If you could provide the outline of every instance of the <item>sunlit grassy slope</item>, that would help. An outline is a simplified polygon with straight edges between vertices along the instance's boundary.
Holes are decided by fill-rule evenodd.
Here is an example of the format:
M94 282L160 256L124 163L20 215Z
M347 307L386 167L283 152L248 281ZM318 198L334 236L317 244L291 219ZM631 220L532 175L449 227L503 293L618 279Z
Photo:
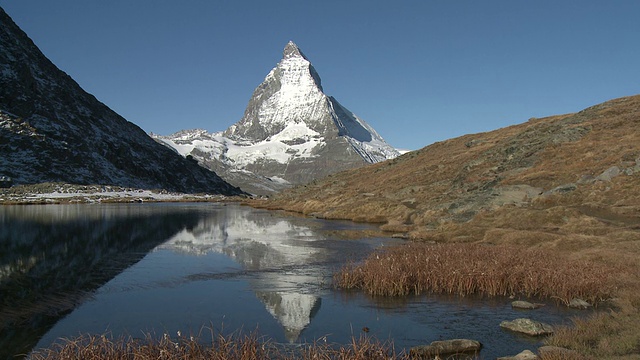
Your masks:
M343 172L313 183L280 194L261 206L290 210L325 218L345 219L382 223L382 229L414 239L465 242L476 241L532 245L564 250L592 252L593 249L615 251L621 256L640 253L640 134L640 95L612 100L576 113L529 120L525 123L485 133L469 135L433 144L395 159L352 171Z
M529 119L524 123L484 133L468 135L434 144L392 160L351 171L342 172L311 184L286 191L267 201L255 201L252 205L298 212L318 217L380 223L382 231L417 241L512 246L531 248L559 256L555 262L558 271L570 261L586 261L609 267L615 290L611 294L615 311L577 322L575 327L560 332L549 341L553 344L568 347L594 358L640 358L640 247L640 95L611 100L571 114ZM594 277L588 267L574 277ZM401 272L397 278L409 276L407 272ZM413 272L416 267L404 266ZM407 287L423 285L410 283Z

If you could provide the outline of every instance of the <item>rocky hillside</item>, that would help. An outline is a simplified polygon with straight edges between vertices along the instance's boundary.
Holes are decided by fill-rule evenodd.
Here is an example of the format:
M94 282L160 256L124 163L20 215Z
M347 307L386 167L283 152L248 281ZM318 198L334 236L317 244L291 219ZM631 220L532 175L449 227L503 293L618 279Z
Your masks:
M632 247L638 253L640 241L640 122L640 95L612 100L571 114L531 119L525 123L485 133L468 135L434 144L391 160L352 171L341 172L326 179L282 193L270 201L257 204L267 207L290 210L325 218L347 219L382 223L382 229L404 237L419 239L436 240L504 242L534 244L543 243L560 248L570 248L576 241L595 245L609 243L612 238L619 239L613 247Z
M153 136L159 141L168 145L184 156L190 156L202 165L215 171L227 181L255 194L268 194L296 184L303 184L339 171L358 167L396 157L400 154L392 147L368 124L343 106L334 98L324 93L319 76L309 60L292 41L285 46L282 58L255 90L249 102L242 119L223 132L211 134L204 130L184 130L169 136Z
M100 184L152 189L162 189L185 192L204 192L226 194L239 194L240 190L225 182L215 174L182 157L151 139L143 130L123 118L83 90L76 82L47 59L27 36L4 11L0 8L0 176L9 177L14 184L30 184L46 182L62 182L78 184Z

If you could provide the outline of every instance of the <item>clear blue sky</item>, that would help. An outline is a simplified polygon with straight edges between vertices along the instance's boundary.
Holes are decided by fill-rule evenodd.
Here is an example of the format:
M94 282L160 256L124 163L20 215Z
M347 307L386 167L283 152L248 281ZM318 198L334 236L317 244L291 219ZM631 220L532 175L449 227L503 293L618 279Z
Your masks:
M253 1L209 0L174 1L162 0L0 0L0 5L58 67L73 77L84 89L147 132L169 134L181 129L200 128L220 132L240 119L254 89L279 60L286 42L292 39L307 55L322 78L324 90L374 127L391 145L415 150L437 141L523 122L530 118L572 112L613 98L640 93L640 0L565 1L547 0L462 1L292 0Z

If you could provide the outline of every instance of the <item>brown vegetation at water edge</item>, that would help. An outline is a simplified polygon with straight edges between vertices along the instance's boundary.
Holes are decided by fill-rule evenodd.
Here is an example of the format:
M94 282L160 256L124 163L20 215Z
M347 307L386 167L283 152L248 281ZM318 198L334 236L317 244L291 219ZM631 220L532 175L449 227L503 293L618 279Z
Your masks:
M618 270L608 265L582 260L567 260L558 255L545 250L525 248L521 246L472 244L435 244L409 243L377 251L360 264L347 265L334 275L334 284L340 288L361 289L370 295L385 296L399 296L412 294L435 293L457 294L462 296L476 294L491 296L522 296L528 298L552 298L567 304L574 298L581 298L595 304L609 299L618 287Z
M103 360L152 359L213 360L257 360L261 359L282 360L321 360L325 359L362 360L376 360L409 359L408 354L395 352L392 345L364 336L357 339L353 337L350 345L336 346L322 342L289 349L259 338L256 334L242 335L221 335L212 333L211 345L203 345L201 339L179 334L174 338L166 334L157 341L148 334L145 339L134 339L130 337L122 337L115 339L104 335L100 336L86 335L71 339L62 340L50 348L35 351L30 358L34 360L58 360L62 359Z

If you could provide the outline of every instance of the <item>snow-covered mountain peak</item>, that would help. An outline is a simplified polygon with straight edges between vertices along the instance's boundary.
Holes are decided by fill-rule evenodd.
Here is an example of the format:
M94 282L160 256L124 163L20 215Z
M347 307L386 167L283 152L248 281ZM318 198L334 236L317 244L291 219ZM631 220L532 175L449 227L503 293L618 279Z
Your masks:
M373 128L339 103L335 98L327 96L323 91L318 73L296 44L290 41L284 48L283 57L267 75L262 83L256 87L241 120L223 132L212 134L195 130L180 132L168 137L156 137L185 156L190 155L200 163L222 173L228 174L227 179L233 183L232 177L244 181L250 176L261 176L260 185L237 182L241 187L255 193L267 193L294 184L302 184L338 171L352 168L393 158L399 155Z
M320 78L310 62L293 42L289 42L285 48L282 59L269 73L261 84L255 89L243 116L241 120L226 130L223 135L238 141L250 141L255 142L264 141L291 125L304 123L313 130L321 134L325 133L333 127L331 123L326 120L330 118L327 105L328 98L323 92Z
M293 41L289 41L285 47L283 53L283 59L285 59L291 57L301 57L305 59L307 59L305 55L303 54L299 48Z

